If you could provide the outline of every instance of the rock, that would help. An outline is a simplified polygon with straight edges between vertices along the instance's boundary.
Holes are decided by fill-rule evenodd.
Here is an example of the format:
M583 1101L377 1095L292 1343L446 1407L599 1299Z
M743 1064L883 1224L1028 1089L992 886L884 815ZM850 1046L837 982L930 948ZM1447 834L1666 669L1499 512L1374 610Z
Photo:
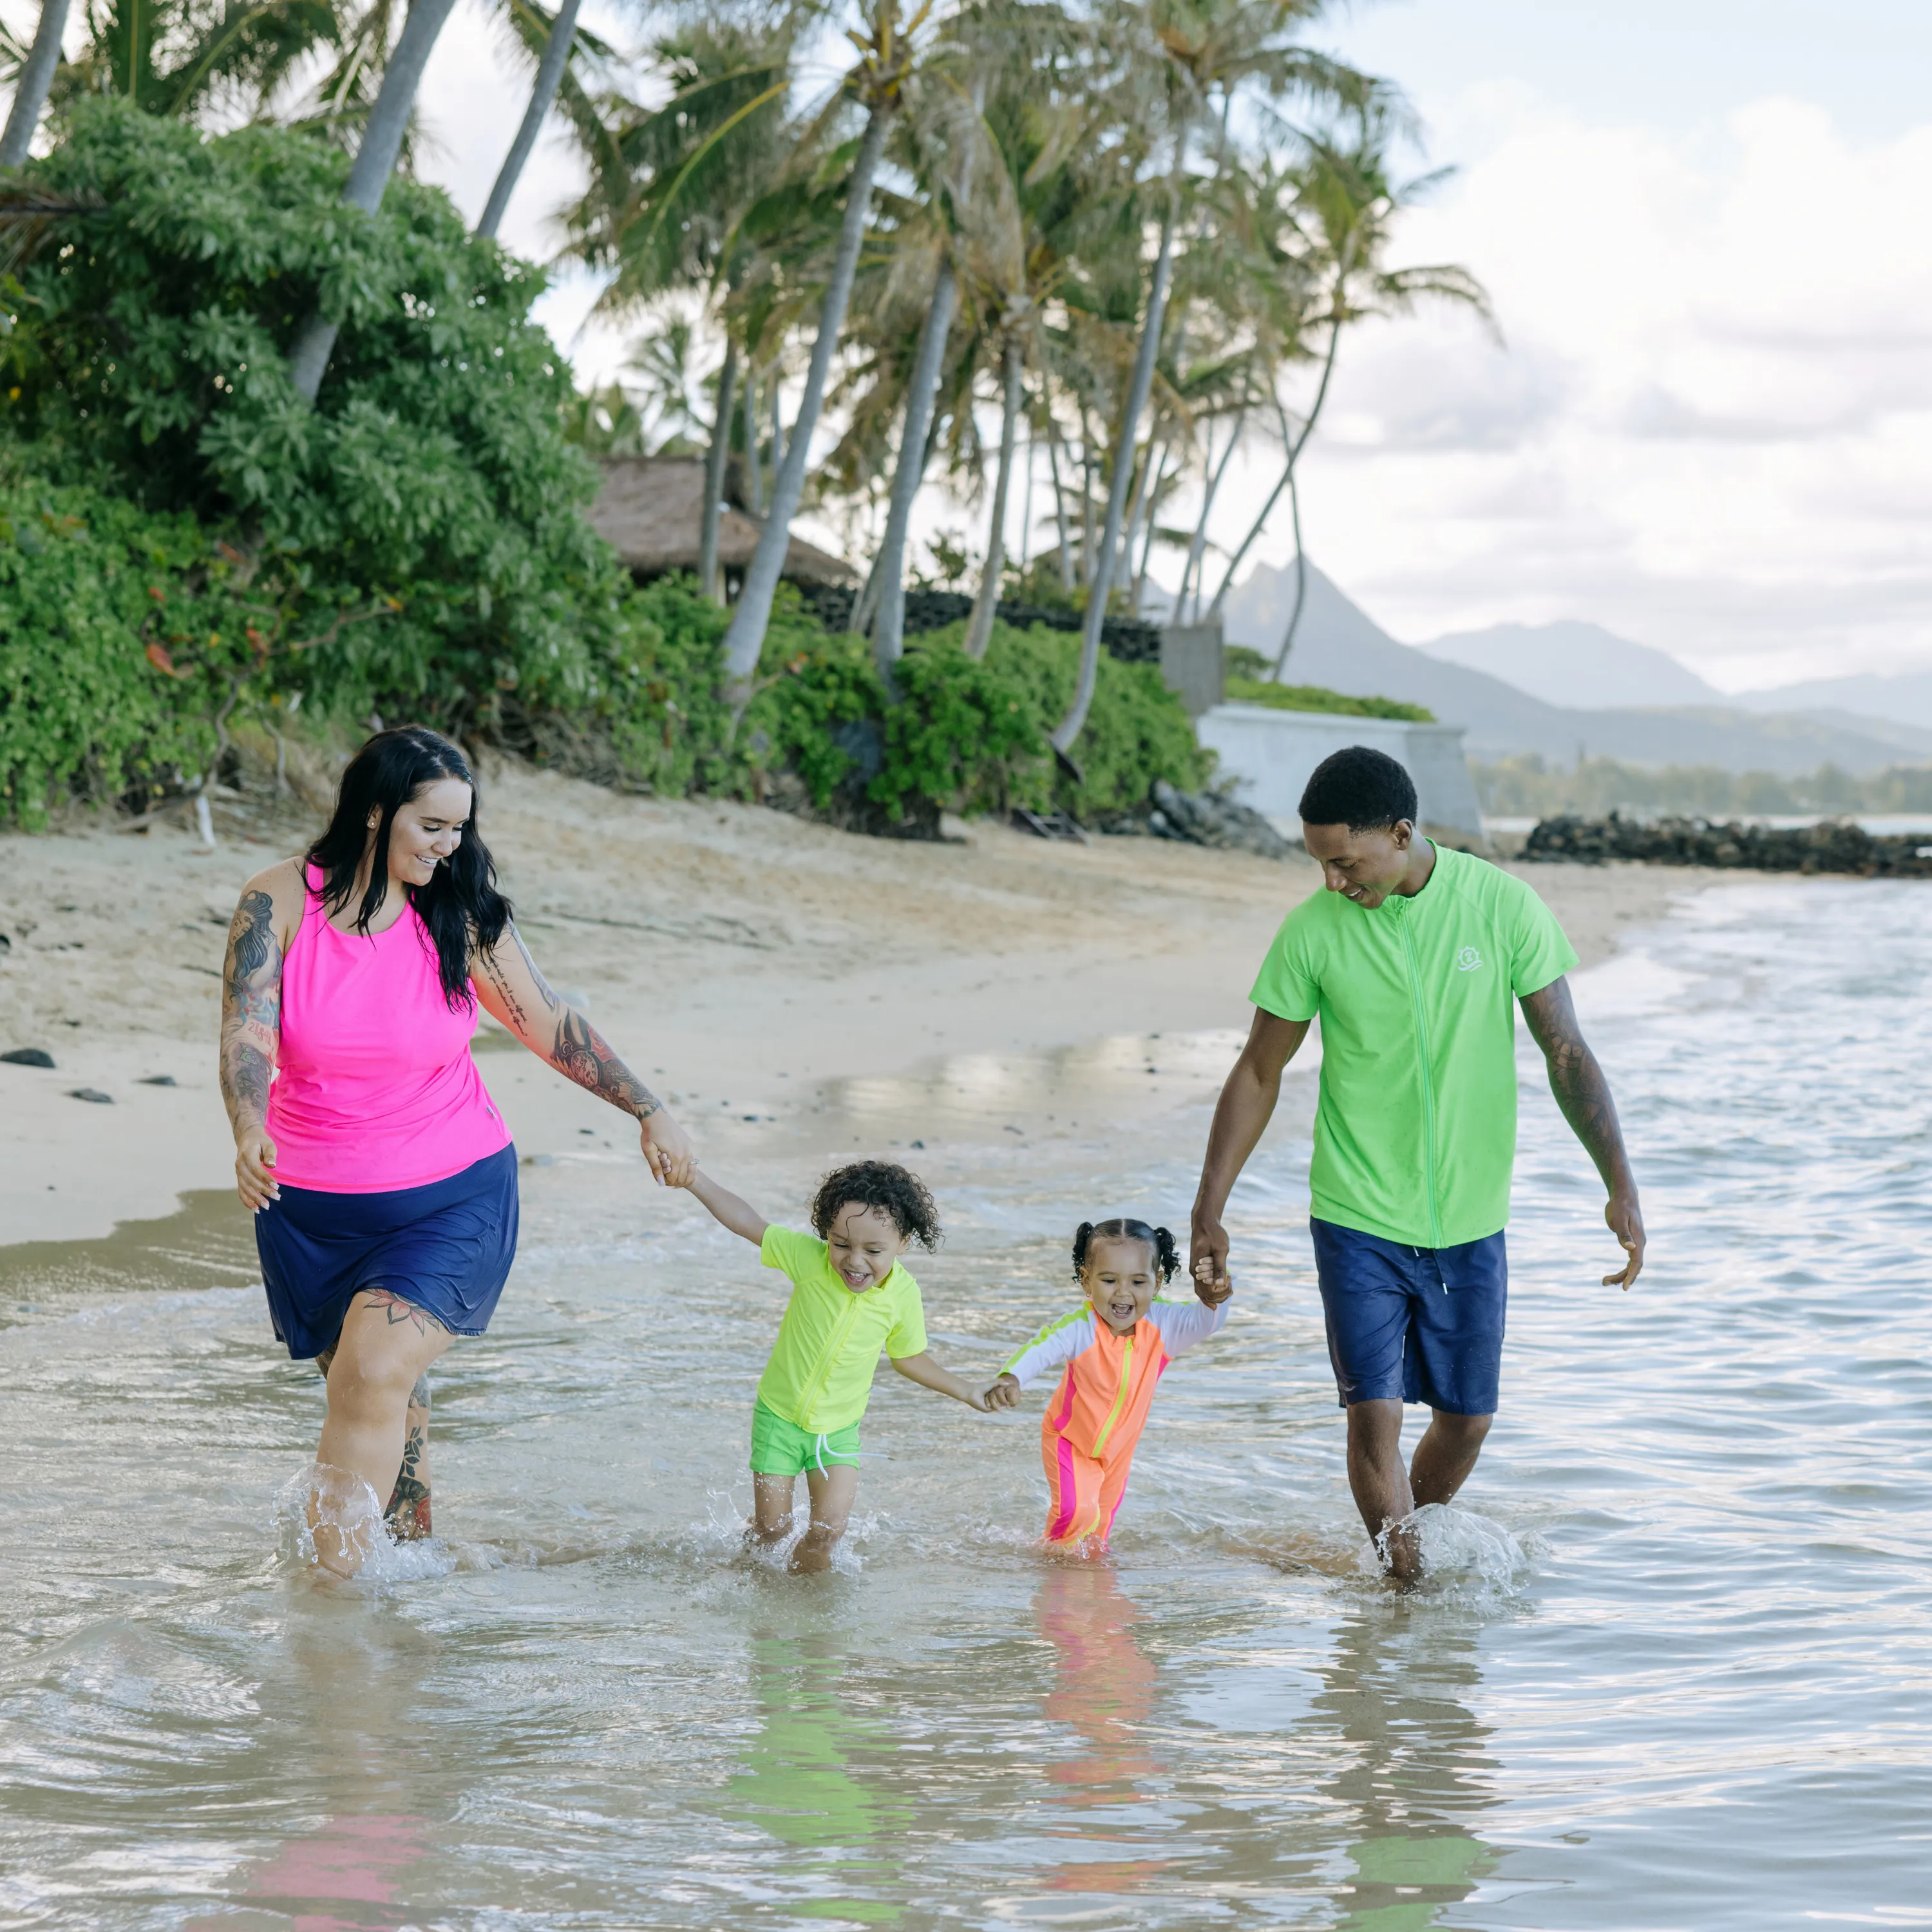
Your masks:
M1874 837L1850 819L1827 820L1808 827L1780 828L1735 821L1716 825L1698 818L1672 817L1646 821L1613 814L1600 820L1566 815L1540 821L1528 837L1522 854L1525 860L1594 863L1617 859L1666 865L1695 865L1736 869L1932 878L1932 849L1922 848L1915 837Z
M112 1095L98 1089L84 1087L69 1090L70 1097L95 1104L114 1104Z
M50 1070L54 1069L55 1063L51 1055L44 1049L38 1048L22 1048L11 1050L0 1054L0 1062Z
M167 1073L155 1076L142 1077L138 1083L159 1087L173 1088L177 1084L175 1077Z
M1154 836L1219 849L1240 850L1276 860L1287 858L1294 848L1263 816L1249 807L1210 792L1182 794L1163 779L1156 779L1152 788L1147 825Z

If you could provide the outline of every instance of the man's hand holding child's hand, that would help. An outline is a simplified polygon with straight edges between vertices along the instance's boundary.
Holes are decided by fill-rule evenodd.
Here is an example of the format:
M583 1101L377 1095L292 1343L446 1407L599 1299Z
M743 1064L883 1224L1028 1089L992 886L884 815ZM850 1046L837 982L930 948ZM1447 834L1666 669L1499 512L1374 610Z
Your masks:
M1233 1292L1232 1282L1225 1277L1216 1282L1214 1263L1211 1257L1204 1256L1195 1265L1196 1292L1199 1300L1208 1307L1217 1306L1231 1298Z

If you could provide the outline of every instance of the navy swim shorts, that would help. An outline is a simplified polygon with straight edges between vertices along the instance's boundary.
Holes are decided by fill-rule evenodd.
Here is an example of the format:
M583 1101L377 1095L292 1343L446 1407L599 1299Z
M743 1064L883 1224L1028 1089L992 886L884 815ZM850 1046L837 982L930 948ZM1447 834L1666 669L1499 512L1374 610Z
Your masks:
M1414 1247L1312 1217L1310 1222L1329 1346L1341 1406L1386 1398L1423 1403L1454 1414L1487 1415L1497 1409L1507 1296L1507 1260L1504 1233L1439 1250Z
M487 1327L514 1260L519 1222L517 1156L511 1145L441 1180L408 1189L367 1193L323 1192L288 1185L254 1218L258 1250L274 1330L296 1359L310 1358L336 1343L352 1298L362 1290L383 1288L423 1310L454 1334L480 1335Z

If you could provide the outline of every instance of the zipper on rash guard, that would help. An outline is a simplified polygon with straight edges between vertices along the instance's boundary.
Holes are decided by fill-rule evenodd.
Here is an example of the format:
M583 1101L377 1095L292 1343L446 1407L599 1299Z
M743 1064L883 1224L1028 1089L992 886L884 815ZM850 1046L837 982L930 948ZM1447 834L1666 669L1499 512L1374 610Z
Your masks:
M802 1414L812 1415L831 1369L837 1361L852 1323L856 1321L862 1296L850 1294L848 1306L842 1312L832 1335L813 1367L812 1376L799 1404Z
M1095 1440L1090 1455L1097 1459L1113 1427L1118 1420L1128 1398L1131 1380L1133 1346L1132 1334L1124 1340L1120 1376L1114 1405Z
M1438 1250L1443 1244L1438 1195L1436 1121L1430 1060L1430 1045L1416 952L1406 915L1408 902L1398 900L1398 917L1406 961L1418 1042L1425 1138L1426 1184L1432 1232L1432 1246Z

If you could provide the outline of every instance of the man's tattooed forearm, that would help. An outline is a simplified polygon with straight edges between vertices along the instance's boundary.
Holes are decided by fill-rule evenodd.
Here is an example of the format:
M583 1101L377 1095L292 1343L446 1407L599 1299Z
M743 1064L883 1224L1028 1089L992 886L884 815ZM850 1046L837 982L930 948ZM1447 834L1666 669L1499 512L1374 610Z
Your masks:
M562 1009L550 1057L552 1064L575 1083L641 1120L661 1110L662 1104L627 1068L586 1017L566 1006Z

